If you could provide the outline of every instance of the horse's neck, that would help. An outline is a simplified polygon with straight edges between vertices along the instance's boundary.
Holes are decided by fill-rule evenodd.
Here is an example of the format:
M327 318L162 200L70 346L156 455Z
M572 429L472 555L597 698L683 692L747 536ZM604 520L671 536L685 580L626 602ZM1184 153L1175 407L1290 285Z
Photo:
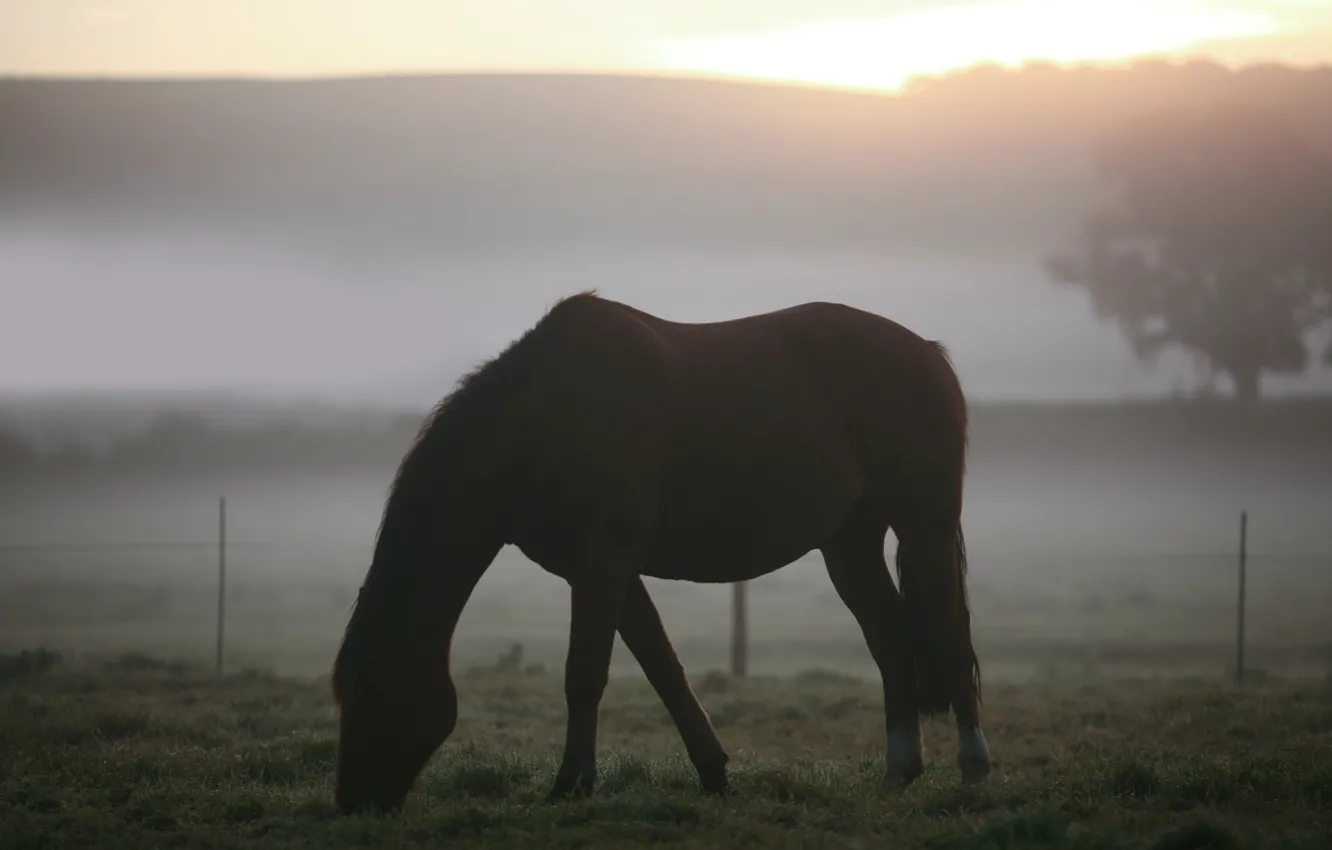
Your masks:
M446 646L450 643L458 621L471 593L498 553L503 544L496 516L477 510L484 503L479 500L466 507L445 505L439 516L438 536L431 534L437 545L425 547L413 559L415 569L422 571L416 585L421 590L409 597L408 604L417 607L416 618L427 625Z
M396 584L405 591L393 607L434 640L450 643L459 617L474 588L504 543L503 510L507 485L491 441L485 438L439 470L426 473L447 476L440 487L418 486L393 493L388 510L372 573L379 569L384 584Z

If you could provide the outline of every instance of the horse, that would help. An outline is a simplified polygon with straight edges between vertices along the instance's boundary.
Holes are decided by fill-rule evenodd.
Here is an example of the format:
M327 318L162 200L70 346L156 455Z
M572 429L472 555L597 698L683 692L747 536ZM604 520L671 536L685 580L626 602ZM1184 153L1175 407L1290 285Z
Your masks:
M547 801L589 794L595 783L598 714L617 632L668 709L705 794L729 794L726 752L679 662L642 577L704 583L733 583L759 578L819 549L834 588L857 622L882 679L886 734L883 785L903 789L923 772L921 716L955 714L958 765L963 783L982 784L990 772L990 751L980 723L981 670L971 640L961 516L967 435L967 403L945 347L886 318L838 303L816 302L709 324L672 322L589 291L562 298L496 357L463 377L427 416L389 488L371 560L333 664L332 689L340 719L334 797L337 811L399 812L429 759L455 729L458 697L448 668L452 635L470 593L506 544L570 586L571 621L564 675L567 740ZM896 534L899 593L884 555L888 529Z

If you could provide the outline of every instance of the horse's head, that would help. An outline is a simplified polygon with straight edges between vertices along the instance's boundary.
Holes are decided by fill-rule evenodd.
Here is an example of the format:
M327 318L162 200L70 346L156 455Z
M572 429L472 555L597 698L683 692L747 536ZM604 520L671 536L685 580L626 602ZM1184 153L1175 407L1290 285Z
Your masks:
M453 730L457 715L457 694L440 654L409 645L398 648L344 644L334 671L334 695L341 709L336 771L335 804L343 814L366 810L384 813L399 810L425 763Z

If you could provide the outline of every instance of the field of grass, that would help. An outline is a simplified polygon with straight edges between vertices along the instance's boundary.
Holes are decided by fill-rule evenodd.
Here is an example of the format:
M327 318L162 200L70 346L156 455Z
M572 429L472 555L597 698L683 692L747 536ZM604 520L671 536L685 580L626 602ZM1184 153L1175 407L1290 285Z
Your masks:
M44 666L40 658L6 656L0 676L0 845L9 850L70 847L321 847L471 846L500 848L677 847L775 847L1094 848L1327 847L1332 821L1332 685L1327 680L1267 681L1237 690L1210 680L1075 685L994 683L986 691L986 726L997 765L987 788L963 789L952 765L953 734L948 724L937 720L926 727L927 773L903 794L889 795L880 789L882 718L878 685L825 672L736 681L720 674L696 674L693 681L731 755L733 796L704 799L665 711L641 677L615 677L603 702L599 785L592 799L556 804L543 802L563 737L563 688L555 676L474 669L459 675L460 726L428 767L402 814L388 818L336 818L330 801L337 722L325 680L297 680L243 672L222 680L140 656Z

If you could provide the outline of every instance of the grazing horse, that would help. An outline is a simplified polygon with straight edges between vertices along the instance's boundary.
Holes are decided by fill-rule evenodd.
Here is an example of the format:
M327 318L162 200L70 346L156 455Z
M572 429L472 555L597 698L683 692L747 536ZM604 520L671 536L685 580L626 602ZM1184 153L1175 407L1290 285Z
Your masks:
M588 292L563 299L500 355L463 379L429 416L397 472L387 500L372 559L333 667L333 693L341 709L335 799L338 810L398 811L428 759L455 728L458 697L448 669L451 639L464 604L501 548L510 544L571 587L571 622L565 674L568 737L549 799L590 792L595 781L597 717L617 631L673 718L705 792L726 792L728 756L690 686L641 577L717 584L756 579L819 549L834 587L855 618L882 676L886 730L884 784L901 788L923 772L920 715L955 713L962 780L983 783L991 766L979 718L980 670L971 642L961 525L967 421L964 396L944 348L883 317L834 303L811 303L760 315L707 324L673 323ZM891 527L897 537L900 595L884 558L885 535Z

